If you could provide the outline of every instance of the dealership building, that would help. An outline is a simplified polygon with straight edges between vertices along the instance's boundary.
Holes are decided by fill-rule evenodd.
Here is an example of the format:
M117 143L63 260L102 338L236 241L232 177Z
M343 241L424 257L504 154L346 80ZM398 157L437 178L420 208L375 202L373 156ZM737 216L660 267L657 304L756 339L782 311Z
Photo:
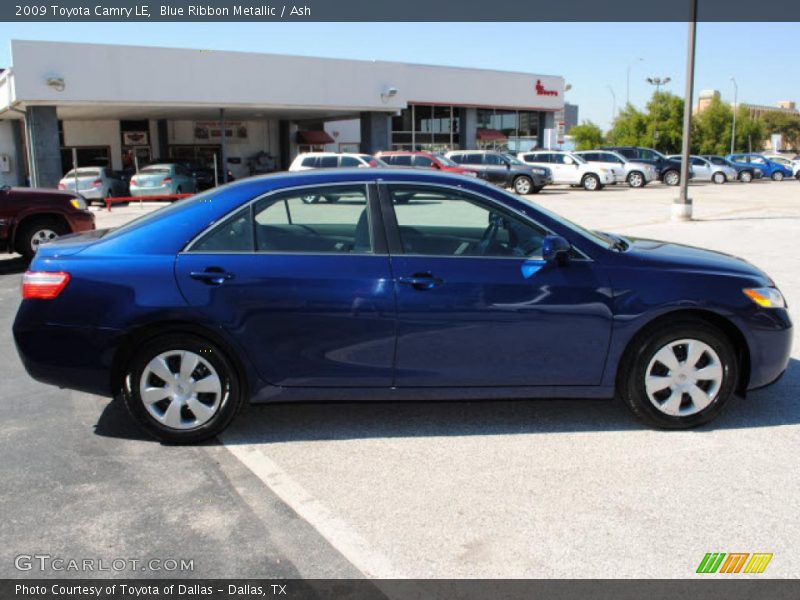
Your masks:
M0 184L52 186L73 166L108 166L115 170L130 170L153 160L188 160L208 166L225 164L236 178L286 168L297 153L313 150L372 153L380 150L401 149L437 150L499 147L517 151L552 143L564 132L564 80L560 76L379 61L368 61L202 50L34 41L11 41L12 64L0 74Z

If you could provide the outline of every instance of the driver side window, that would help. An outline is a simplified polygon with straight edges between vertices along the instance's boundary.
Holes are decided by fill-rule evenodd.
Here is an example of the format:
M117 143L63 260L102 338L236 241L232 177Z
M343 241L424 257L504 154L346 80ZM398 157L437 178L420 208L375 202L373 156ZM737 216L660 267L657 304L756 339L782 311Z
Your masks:
M486 201L461 191L430 186L390 185L390 190L404 252L408 254L438 256L507 257L532 257L541 256L542 242L547 232L543 229Z

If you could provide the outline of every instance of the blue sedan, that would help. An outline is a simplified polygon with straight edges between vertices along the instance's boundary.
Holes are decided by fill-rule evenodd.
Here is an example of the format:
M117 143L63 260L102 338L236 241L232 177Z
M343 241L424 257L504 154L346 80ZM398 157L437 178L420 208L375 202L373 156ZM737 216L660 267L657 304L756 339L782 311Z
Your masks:
M476 178L409 170L349 169L281 174L242 180L161 209L117 229L67 237L40 248L23 280L23 299L13 328L18 351L31 377L54 385L104 395L121 394L132 416L156 439L194 443L223 431L246 401L467 399L564 397L621 398L645 423L662 428L690 428L714 419L733 395L772 383L785 371L790 355L792 327L782 295L768 275L739 258L691 247L590 231ZM104 310L85 311L88 304Z
M726 159L737 164L747 164L762 171L764 177L769 177L775 181L782 181L784 178L793 176L792 170L777 162L770 160L759 154L748 153L742 154L730 154L726 156Z

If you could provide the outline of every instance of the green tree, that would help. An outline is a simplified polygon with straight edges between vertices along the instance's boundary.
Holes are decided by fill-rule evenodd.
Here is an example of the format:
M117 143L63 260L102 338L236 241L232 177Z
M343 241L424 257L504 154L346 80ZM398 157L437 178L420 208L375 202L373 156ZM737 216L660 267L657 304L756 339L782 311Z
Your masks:
M627 104L615 119L613 123L612 128L608 135L608 140L611 144L619 146L635 146L650 145L651 141L646 139L647 133L647 115L636 109L632 104Z
M715 97L711 102L709 106L695 116L693 120L692 139L691 149L693 154L711 154L724 155L730 153L730 145L733 113L730 105Z
M737 110L736 132L735 145L735 152L757 152L761 150L768 135L764 122L760 119L752 119L748 108L741 105Z
M577 150L590 150L601 146L604 142L604 136L602 130L596 124L591 121L584 121L582 124L572 127L569 133L573 138Z
M648 114L648 133L649 141L644 145L651 146L663 153L670 154L680 152L681 146L683 122L684 102L682 98L668 92L655 92L647 106Z
M785 145L794 148L800 147L800 116L791 113L779 112L775 111L764 114L762 118L766 135L777 134L781 135Z

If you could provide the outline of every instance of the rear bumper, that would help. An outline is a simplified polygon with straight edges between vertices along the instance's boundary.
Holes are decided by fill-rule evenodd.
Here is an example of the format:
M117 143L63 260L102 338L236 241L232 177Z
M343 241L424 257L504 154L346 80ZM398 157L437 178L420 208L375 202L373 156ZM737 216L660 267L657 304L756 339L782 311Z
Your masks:
M44 383L104 396L112 395L111 375L114 355L122 340L122 333L118 330L90 327L62 326L47 324L26 325L24 301L13 327L14 340L23 365L31 377Z
M171 186L167 185L168 186L148 187L142 187L130 186L130 195L137 197L146 197L151 196L155 197L174 194L174 192Z

